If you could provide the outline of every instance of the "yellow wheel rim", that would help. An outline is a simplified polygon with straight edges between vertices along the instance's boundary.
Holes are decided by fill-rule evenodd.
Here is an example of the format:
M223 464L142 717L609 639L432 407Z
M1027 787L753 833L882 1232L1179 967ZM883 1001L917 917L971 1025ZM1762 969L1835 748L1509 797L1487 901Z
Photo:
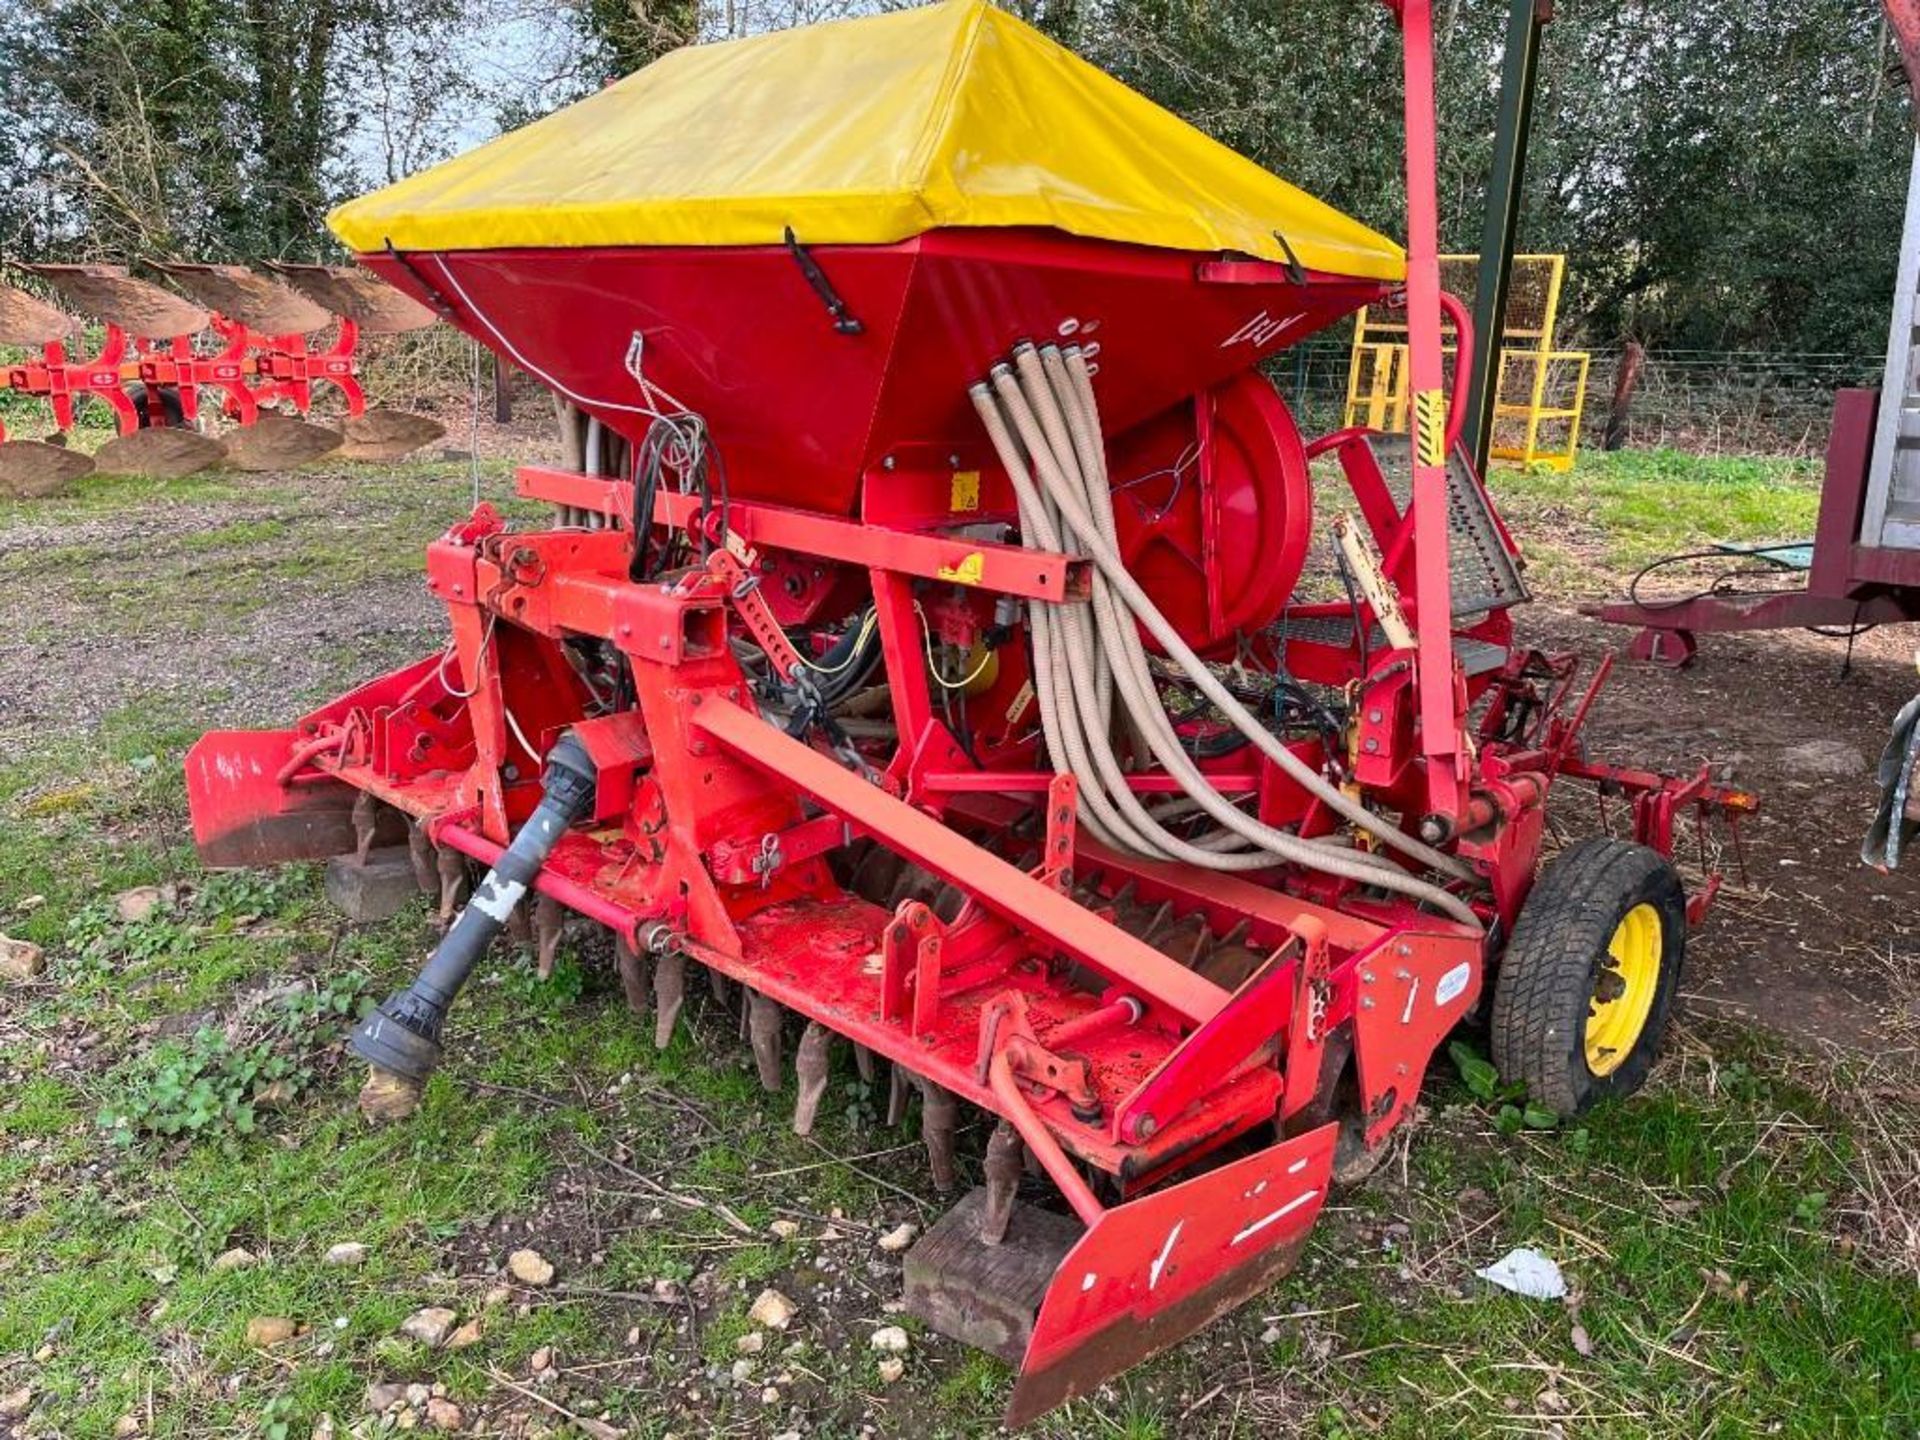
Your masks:
M1585 1063L1596 1077L1613 1073L1634 1050L1646 1025L1658 989L1663 955L1663 934L1660 914L1651 903L1640 903L1622 918L1611 937L1591 998L1584 1036Z

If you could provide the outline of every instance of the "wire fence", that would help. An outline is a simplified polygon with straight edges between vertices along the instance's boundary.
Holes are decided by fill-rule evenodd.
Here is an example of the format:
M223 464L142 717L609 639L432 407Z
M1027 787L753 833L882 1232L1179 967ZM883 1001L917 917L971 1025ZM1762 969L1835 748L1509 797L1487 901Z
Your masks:
M1884 354L1798 353L1649 349L1632 401L1625 442L1631 448L1670 448L1703 454L1817 455L1824 450L1836 389L1879 385ZM1323 433L1343 424L1351 349L1345 332L1318 337L1275 358L1269 370L1309 435ZM1593 351L1581 438L1581 448L1600 447L1622 355L1616 350Z

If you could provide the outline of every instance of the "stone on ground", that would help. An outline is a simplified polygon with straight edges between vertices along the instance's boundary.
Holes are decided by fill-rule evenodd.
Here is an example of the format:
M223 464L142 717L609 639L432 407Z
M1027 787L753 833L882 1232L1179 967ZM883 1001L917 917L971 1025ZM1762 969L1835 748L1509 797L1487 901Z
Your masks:
M246 1340L249 1345L265 1348L280 1344L294 1337L298 1331L298 1324L290 1318L273 1316L259 1316L250 1320L246 1328Z
M458 1404L441 1397L435 1397L428 1400L425 1407L427 1423L435 1429L445 1432L458 1431L464 1423L464 1415Z
M328 861L325 874L325 889L328 899L354 922L365 923L391 918L420 896L420 891L407 846L401 845L372 850L364 866L353 855L335 856Z
M755 1323L771 1329L784 1331L791 1323L795 1310L794 1303L775 1289L768 1288L762 1291L749 1310L749 1319Z
M45 967L44 949L37 944L0 935L0 978L15 981L29 981L38 976Z
M330 1247L323 1256L323 1263L332 1266L347 1267L361 1265L367 1257L369 1247L359 1242L341 1242Z
M903 1223L880 1238L878 1245L881 1250L887 1253L898 1253L905 1250L912 1242L917 1233L917 1227L910 1222Z
M401 1333L432 1348L440 1348L455 1327L458 1319L457 1313L444 1307L431 1306L415 1311L400 1326Z
M529 1286L542 1287L552 1283L555 1273L555 1267L536 1250L528 1248L513 1251L508 1258L507 1268L516 1280Z
M166 903L166 895L162 888L157 886L140 886L118 893L114 901L116 913L123 923L136 924L147 920Z

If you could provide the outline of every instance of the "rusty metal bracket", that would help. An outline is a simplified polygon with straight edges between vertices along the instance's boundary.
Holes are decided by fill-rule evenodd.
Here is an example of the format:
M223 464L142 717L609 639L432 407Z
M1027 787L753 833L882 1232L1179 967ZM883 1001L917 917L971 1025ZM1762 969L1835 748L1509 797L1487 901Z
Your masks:
M1049 781L1046 805L1046 839L1042 860L1033 875L1037 880L1064 894L1070 893L1073 879L1072 869L1076 849L1078 780L1072 774L1057 774Z

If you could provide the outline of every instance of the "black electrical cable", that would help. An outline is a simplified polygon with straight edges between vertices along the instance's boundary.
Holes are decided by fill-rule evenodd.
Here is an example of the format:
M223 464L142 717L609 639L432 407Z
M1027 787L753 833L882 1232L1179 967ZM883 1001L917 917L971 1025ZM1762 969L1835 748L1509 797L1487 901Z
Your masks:
M1365 625L1355 579L1341 549L1335 545L1333 557L1349 603L1359 658L1359 673L1363 678L1370 672L1370 637Z
M654 509L659 477L656 448L652 441L660 422L656 421L634 452L632 485L633 495L630 531L633 538L628 567L629 580L636 583L647 579L651 572L649 557L652 546Z
M676 474L682 492L698 494L700 503L696 522L692 527L699 557L704 561L712 545L708 521L714 507L714 489L717 485L721 535L730 532L730 488L725 459L700 414L684 411L655 416L634 452L632 527L635 539L629 565L629 578L638 583L663 568L676 537L669 537L668 548L655 560L652 540L654 505L668 470Z
M1765 545L1734 551L1711 549L1682 552L1657 559L1640 568L1628 585L1628 600L1638 608L1655 613L1680 608L1702 599L1730 595L1786 595L1803 592L1805 586L1793 585L1768 586L1758 590L1742 589L1735 583L1751 576L1775 577L1781 572L1775 567L1739 567L1716 576L1709 585L1681 596L1644 600L1639 593L1640 584L1649 575L1671 566L1704 560L1737 561L1741 558L1804 549L1806 541ZM1856 603L1856 621L1845 629L1813 625L1798 627L1823 638L1846 640L1849 647L1842 674L1850 668L1853 641L1877 628L1879 622L1860 623L1857 618L1862 604Z
M1742 567L1717 576L1709 585L1683 596L1643 600L1639 593L1640 584L1651 574L1674 565L1705 560L1732 561L1777 552L1787 552L1804 548L1806 542L1785 542L1741 551L1707 549L1675 553L1650 562L1635 574L1628 586L1628 599L1637 606L1650 612L1680 608L1701 599L1735 592L1734 582L1746 576L1777 576L1780 572L1774 567ZM1774 587L1765 593L1790 593L1799 586Z

